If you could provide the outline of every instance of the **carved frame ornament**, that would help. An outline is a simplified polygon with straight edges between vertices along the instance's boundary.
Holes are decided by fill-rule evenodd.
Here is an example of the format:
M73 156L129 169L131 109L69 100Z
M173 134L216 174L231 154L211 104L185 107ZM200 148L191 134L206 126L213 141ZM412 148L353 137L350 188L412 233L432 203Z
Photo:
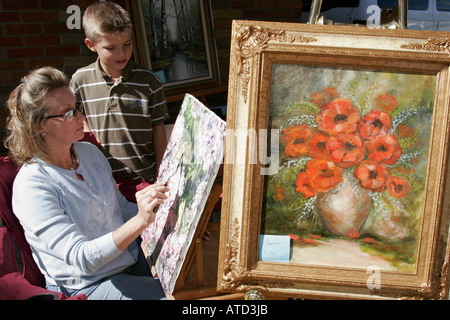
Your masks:
M317 39L300 35L287 34L285 30L279 29L265 28L260 26L248 25L236 25L235 39L236 43L235 48L238 53L237 57L238 61L235 65L237 69L236 72L241 77L243 84L242 94L243 96L244 102L247 102L248 89L247 87L250 80L250 65L251 59L256 55L261 54L262 50L267 49L269 40L273 40L280 43L309 43L315 41Z
M227 129L257 130L268 128L271 90L271 68L274 63L336 67L395 72L428 74L437 76L435 104L440 106L436 109L432 125L433 141L429 151L430 163L428 181L429 186L425 193L427 213L423 221L418 266L416 273L405 275L382 273L381 290L369 290L362 281L366 270L348 269L336 271L331 268L296 264L259 261L259 239L261 227L264 177L260 174L262 165L250 161L252 153L257 148L247 136L227 136L224 169L223 194L217 289L222 292L245 292L254 288L267 297L297 297L317 299L341 298L368 299L447 299L449 292L449 232L450 200L443 196L449 192L447 156L448 152L450 112L450 38L448 33L405 30L373 29L362 27L312 25L255 21L233 21L231 47L227 121Z

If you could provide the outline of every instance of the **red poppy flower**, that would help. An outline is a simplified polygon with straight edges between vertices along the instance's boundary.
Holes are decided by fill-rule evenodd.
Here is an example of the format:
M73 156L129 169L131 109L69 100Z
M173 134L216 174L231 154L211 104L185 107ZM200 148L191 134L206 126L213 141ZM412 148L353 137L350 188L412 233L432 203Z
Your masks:
M285 129L281 138L281 143L286 144L285 151L286 155L294 157L307 154L309 143L312 133L311 129L305 125L301 125L297 126L291 126Z
M316 132L311 138L309 147L308 151L308 155L312 158L319 158L329 160L331 160L331 157L326 146L328 139L329 141L329 136L325 134L320 132Z
M387 185L387 189L390 195L391 195L396 198L400 198L406 196L408 191L409 191L410 187L408 183L404 178L397 176L391 176L388 178Z
M399 137L403 138L412 137L415 133L415 132L414 128L408 126L403 124L398 125L398 126L396 131L399 136Z
M312 186L311 185L311 181L310 177L307 172L302 172L297 176L296 185L297 186L296 191L300 192L306 197L304 198L309 198L316 195L317 193L317 189L316 189Z
M361 234L358 230L351 230L346 233L346 235L351 239L356 239L360 238Z
M284 192L284 188L278 185L276 187L276 195L273 196L274 200L279 201L283 201L285 198Z
M322 107L327 104L339 95L339 93L336 88L337 87L329 87L317 92L311 94L311 98L310 101L320 107Z
M305 238L304 241L306 244L319 244L319 242L313 239Z
M369 244L378 244L380 243L373 238L372 238L367 237L363 239L363 242Z
M404 175L408 175L416 173L416 169L406 167L402 166L396 166L393 170L399 173Z
M380 135L382 136L377 136L365 142L365 147L367 151L369 159L375 161L389 165L394 165L402 153L402 149L398 142L396 135Z
M377 107L388 112L390 112L394 110L398 107L398 102L395 96L386 93L378 95L375 99L375 100Z
M310 185L319 191L325 192L336 187L340 183L343 181L342 173L343 169L341 168L333 162L322 159L313 159L308 163L306 172L309 176L310 180Z
M358 131L363 138L366 139L376 136L381 135L391 134L392 130L392 119L389 113L375 109L370 112L370 113L365 115L361 121L358 126Z
M339 134L339 135L330 137L329 141L327 143L327 149L333 160L339 165L344 168L353 166L359 163L364 157L364 144L362 138L357 134Z
M286 144L300 138L311 135L311 129L306 125L292 125L284 129L284 130L280 140L284 144Z
M369 160L366 160L361 162L359 166L355 170L354 174L357 179L362 187L376 192L380 192L385 189L387 180L390 175L390 171L385 165L374 162Z
M330 103L324 106L320 114L316 117L316 121L320 130L326 133L331 135L335 135L339 133L353 133L356 131L358 123L360 119L360 115L358 109L352 105L349 99L336 98Z

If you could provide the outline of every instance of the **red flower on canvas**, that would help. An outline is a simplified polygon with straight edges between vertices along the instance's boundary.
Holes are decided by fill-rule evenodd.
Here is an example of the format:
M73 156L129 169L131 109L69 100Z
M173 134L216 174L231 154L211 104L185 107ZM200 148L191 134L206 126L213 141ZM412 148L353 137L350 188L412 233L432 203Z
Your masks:
M343 169L341 168L333 162L322 159L313 159L307 164L307 168L306 172L309 176L310 180L310 185L319 191L325 192L336 187L340 183L343 181L342 173Z
M311 94L311 98L310 101L320 107L322 107L327 104L332 100L336 98L339 94L339 93L336 87L329 87L317 92Z
M306 244L319 244L319 242L313 239L305 238L304 241Z
M363 138L368 139L380 135L384 135L391 134L392 130L392 119L390 114L386 112L375 109L370 112L370 113L365 115L361 121L358 126L358 131Z
M392 116L388 113L399 106L396 97L386 93L378 95L375 100L375 105L381 110L373 109L362 117L357 107L348 99L338 97L339 93L336 87L328 87L311 95L311 102L322 108L316 117L317 129L306 125L292 125L285 129L280 140L285 146L285 155L292 157L307 156L313 159L308 162L305 170L297 174L296 181L296 191L302 193L306 199L315 196L318 191L325 192L334 188L343 181L343 169L354 167L353 173L361 187L376 192L384 192L387 188L391 195L398 198L406 195L410 188L409 184L405 179L398 177L391 177L391 172L388 166L395 165L403 152L397 137L393 132ZM402 138L412 137L416 131L407 125L398 124L395 134ZM284 194L277 189L274 199L282 202Z
M409 126L408 125L401 124L399 124L396 131L399 136L399 137L404 138L411 137L415 134L415 130Z
M373 238L367 237L363 239L363 242L367 244L378 244L380 243Z
M283 133L281 137L281 141L284 145L285 144L289 143L297 139L306 137L304 136L309 134L311 134L311 129L306 125L292 125L284 129Z
M324 106L320 114L316 117L316 121L318 125L319 130L331 135L335 135L339 133L353 133L356 131L358 124L360 120L360 114L357 108L353 105L349 99L337 98L330 103Z
M406 196L408 191L409 191L410 187L408 183L404 178L397 176L391 176L388 178L387 185L387 189L390 195L391 195L396 198L400 198Z
M354 174L357 179L359 183L363 188L371 190L375 192L380 192L384 191L388 179L390 175L390 170L384 165L373 161L367 160L363 160L360 164L355 170Z
M351 230L347 232L347 236L351 239L358 239L361 235L361 233L357 230Z
M312 158L319 158L327 160L331 160L331 157L328 151L327 147L327 143L329 139L329 136L323 133L319 132L315 132L311 138L309 147L308 151L308 155Z
M312 131L308 126L304 125L300 125L298 126L291 126L285 129L282 137L281 138L281 142L286 145L285 150L286 155L294 157L307 154L309 146L309 142L312 135Z
M327 143L327 149L333 160L340 166L345 168L353 166L359 163L364 157L364 142L358 134L340 134L331 137Z
M311 180L307 172L300 172L302 173L298 174L296 182L296 187L297 185L296 191L301 192L304 196L305 198L309 198L316 195L318 190L311 185Z
M281 201L283 201L285 198L284 192L284 188L278 185L276 187L276 195L274 195L274 200Z
M385 111L390 112L396 109L399 105L397 100L396 97L387 93L386 93L378 95L375 99L376 105L376 106L381 109Z
M402 166L398 166L394 168L394 172L395 171L399 173L404 175L408 175L416 173L416 169L404 167Z
M377 136L365 142L365 147L367 151L369 159L378 162L389 165L394 165L402 153L402 149L398 142L397 136L393 135L380 135L382 136Z

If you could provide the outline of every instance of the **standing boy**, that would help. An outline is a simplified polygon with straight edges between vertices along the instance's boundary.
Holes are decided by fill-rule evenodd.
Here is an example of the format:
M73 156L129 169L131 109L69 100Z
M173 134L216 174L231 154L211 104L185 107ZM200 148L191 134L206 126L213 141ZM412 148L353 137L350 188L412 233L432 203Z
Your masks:
M128 199L134 200L134 193L153 182L166 147L166 138L164 122L168 115L164 92L160 82L155 74L130 60L133 51L132 42L132 24L128 13L120 6L112 2L100 2L87 7L83 17L83 26L86 36L85 43L89 49L98 54L97 61L77 71L72 77L71 87L78 101L83 103L86 117L85 127L93 132L110 164L119 188Z

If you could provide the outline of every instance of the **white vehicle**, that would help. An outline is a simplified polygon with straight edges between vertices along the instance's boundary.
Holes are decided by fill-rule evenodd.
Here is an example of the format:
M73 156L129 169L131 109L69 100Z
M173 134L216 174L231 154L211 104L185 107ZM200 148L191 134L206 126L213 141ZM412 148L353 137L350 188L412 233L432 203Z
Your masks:
M368 20L373 19L375 15L379 14L382 8L386 5L389 10L398 5L396 0L353 0L333 1L333 5L330 0L322 0L322 9L320 15L336 23L355 24L366 24ZM450 0L408 0L407 29L425 30L450 31ZM307 22L311 0L304 0L304 10L308 10L302 16L302 22ZM379 10L374 10L374 6L378 6Z

